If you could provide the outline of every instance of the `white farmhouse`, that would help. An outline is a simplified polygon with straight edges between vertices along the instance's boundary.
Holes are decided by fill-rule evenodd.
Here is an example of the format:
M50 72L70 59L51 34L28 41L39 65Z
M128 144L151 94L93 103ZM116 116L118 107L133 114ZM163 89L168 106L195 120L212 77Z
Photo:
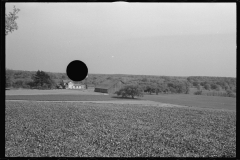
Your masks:
M75 82L68 80L63 80L63 83L65 87L65 89L86 89L86 85L81 83Z

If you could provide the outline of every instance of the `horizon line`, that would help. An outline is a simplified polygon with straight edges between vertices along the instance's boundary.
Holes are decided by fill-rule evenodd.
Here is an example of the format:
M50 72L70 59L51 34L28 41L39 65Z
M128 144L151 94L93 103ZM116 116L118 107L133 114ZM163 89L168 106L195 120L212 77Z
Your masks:
M137 76L148 76L163 77L225 77L223 76L175 76L159 75L149 75L141 74L143 75L137 74L120 74L122 73L117 74L113 73L115 74L111 73L88 73L88 75L94 74L107 75L127 75L132 76L130 75ZM22 71L33 72L37 72L37 71L21 70L6 68L6 70ZM45 71L43 72L56 73L67 74L64 72L55 72L49 71ZM224 76L227 78L237 78L235 77L230 77ZM44 70L40 70L39 69L37 70L42 71Z

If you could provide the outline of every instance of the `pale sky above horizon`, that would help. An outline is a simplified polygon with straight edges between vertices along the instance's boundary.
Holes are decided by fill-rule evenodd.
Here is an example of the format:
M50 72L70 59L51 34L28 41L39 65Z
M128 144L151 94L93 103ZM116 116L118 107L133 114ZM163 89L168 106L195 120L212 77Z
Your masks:
M10 69L33 71L41 70L49 72L66 72L66 68L69 63L74 60L82 60L88 67L89 73L104 74L122 74L145 75L176 76L207 76L230 77L236 77L236 3L129 3L122 2L118 3L6 3L6 9L7 13L13 10L14 4L19 10L17 22L19 29L11 33L6 36L6 67ZM81 69L76 69L76 73L81 73Z

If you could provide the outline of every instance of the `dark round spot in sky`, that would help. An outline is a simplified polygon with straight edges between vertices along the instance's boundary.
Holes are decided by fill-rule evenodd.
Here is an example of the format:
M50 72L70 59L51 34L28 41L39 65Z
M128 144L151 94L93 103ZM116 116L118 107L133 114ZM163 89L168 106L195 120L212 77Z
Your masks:
M70 62L67 67L66 72L68 77L73 81L81 81L85 79L88 74L88 69L85 63L79 60L75 60L71 62Z

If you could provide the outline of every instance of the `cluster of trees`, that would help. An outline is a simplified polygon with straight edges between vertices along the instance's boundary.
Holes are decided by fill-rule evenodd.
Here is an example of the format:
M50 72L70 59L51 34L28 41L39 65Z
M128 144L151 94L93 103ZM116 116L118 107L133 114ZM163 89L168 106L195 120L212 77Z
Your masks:
M121 89L120 90L115 92L115 95L116 93L119 97L121 95L123 97L129 97L129 96L133 99L135 98L133 97L139 96L137 97L141 97L143 96L143 92L141 88L139 86L135 85L127 85L125 86Z
M150 94L155 93L155 94L164 93L181 93L188 94L189 92L190 85L185 81L186 82L182 82L178 81L176 82L172 81L168 81L170 82L164 82L148 83L139 83L138 85L146 92Z
M228 97L236 97L235 92L236 94L236 78L226 77L188 77L187 79L192 85L192 86L197 88L199 90L194 93L196 95L219 96ZM201 92L204 90L203 89L207 90L209 91L205 93Z
M170 77L161 77L161 79L150 79L146 77L145 77L141 79L133 79L129 80L126 84L129 85L133 85L138 87L140 92L146 92L150 94L155 93L155 94L164 93L181 93L188 94L190 89L190 87L195 87L199 90L194 94L197 95L201 95L203 94L202 89L208 90L214 92L209 92L205 95L223 96L228 97L235 97L234 91L235 93L236 91L236 78L220 77L189 77L185 79L181 77L182 78ZM122 89L121 92L116 92L120 95L124 96L125 92L126 93L125 89Z
M230 90L234 92L236 92L236 78L226 77L188 77L187 79L192 85L194 87L198 88L200 90L202 88L206 89L207 90L217 90L215 91L226 90L224 91Z
M184 81L186 82L177 81L175 82L171 81L167 82L153 81L149 81L145 78L140 82L139 82L135 80L126 82L126 86L121 89L114 94L117 94L119 96L121 95L123 97L127 97L131 96L133 98L136 96L140 96L140 97L144 95L143 93L146 92L150 94L155 93L155 94L164 93L181 93L188 94L190 86L188 82Z
M229 90L225 91L227 92L217 92L213 91L213 92L206 93L207 96L216 96L229 97L236 97L236 96L233 91Z
M46 73L43 71L39 71L39 69L33 77L32 76L33 82L30 83L31 88L42 89L49 89L56 88L56 84L54 80Z
M35 89L33 88L40 89L52 89L57 87L57 83L53 80L51 76L49 76L46 72L38 70L35 74L30 74L30 72L23 72L25 71L18 72L14 71L10 70L6 70L6 76L5 74L6 82L5 84L7 88L30 88ZM22 76L24 75L29 75L26 77ZM13 73L15 72L15 74ZM17 77L19 78L16 78Z
M235 90L235 84L229 84L225 82L224 83L216 82L205 82L207 81L199 83L195 81L194 83L193 81L193 86L200 90L202 88L204 88L206 90L214 90L219 91L223 89L223 90L227 90L232 89L230 90Z

